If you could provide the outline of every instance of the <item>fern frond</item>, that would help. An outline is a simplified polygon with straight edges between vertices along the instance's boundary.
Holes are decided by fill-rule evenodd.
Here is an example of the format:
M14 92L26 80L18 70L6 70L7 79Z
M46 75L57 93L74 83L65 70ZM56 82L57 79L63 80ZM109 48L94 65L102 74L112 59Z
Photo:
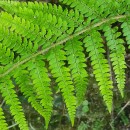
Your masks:
M113 87L110 78L110 70L108 62L105 58L103 46L102 31L105 31L106 40L110 51L110 57L112 62L112 66L116 76L116 78L121 95L123 96L123 92L125 79L125 68L126 68L124 56L125 52L124 41L127 41L130 48L130 39L129 37L130 33L129 20L130 4L129 0L121 0L117 1L109 0L87 0L58 0L65 5L62 6L39 2L22 2L6 0L0 0L0 90L6 102L10 107L11 114L13 115L15 120L19 125L20 129L24 130L28 129L24 115L22 111L22 107L14 88L17 85L36 111L45 118L46 125L46 129L50 120L53 106L52 94L50 84L51 78L53 78L59 87L66 104L72 125L74 125L74 121L76 109L76 105L81 104L86 91L87 78L85 53L82 41L82 39L85 44L86 51L89 53L95 76L101 93L108 109L110 113L111 111L113 94L112 89ZM121 36L121 34L118 29L112 27L116 22L120 22L123 32ZM51 71L52 77L48 77L48 69ZM46 57L42 56L46 53ZM49 62L49 66L45 65ZM0 119L1 117L1 109L0 111ZM100 29L100 32L96 31ZM123 34L125 37L122 38Z
M28 39L33 42L37 41L38 40L40 41L44 35L44 33L42 34L39 33L39 27L35 25L34 25L28 21L27 21L24 19L20 18L16 16L13 17L13 16L5 12L2 12L0 15L0 24L1 24L5 27L10 28L10 31L13 31L11 32L16 31L14 32ZM38 44L37 46L37 42L33 45L35 46L35 50L37 50ZM7 24L4 24L5 23Z
M90 34L90 35L85 38L84 41L87 53L88 51L89 53L89 55L91 59L91 63L94 70L94 72L93 72L95 75L97 82L98 80L98 84L100 87L101 95L102 95L107 107L109 111L110 113L112 109L112 102L113 94L112 90L113 86L112 85L112 81L110 81L110 75L109 71L110 72L108 63L106 59L105 60L103 53L106 51L103 48L103 46L102 41L103 43L100 33L98 31L94 31L94 29Z
M124 92L123 92L125 85L125 69L126 67L125 62L125 58L124 56L126 52L125 51L125 47L123 46L124 42L124 40L118 37L122 36L121 35L121 32L118 32L118 27L112 28L108 26L107 25L104 29L105 33L104 35L106 36L107 44L110 50L110 56L112 63L114 71L116 76L116 80L118 85L118 88L120 92L122 97L124 96Z
M81 14L87 14L88 13L88 10L91 10L90 7L87 6L88 3L89 3L89 1L85 1L85 0L78 1L78 0L58 0L63 3L63 4L70 5L71 8L73 8L73 7L82 13ZM91 12L91 11L90 12Z
M12 62L14 60L14 56L12 55L18 55L16 56L20 55L23 56L23 55L25 56L34 51L35 51L34 48L36 47L33 47L33 43L26 38L23 39L20 34L19 36L17 33L13 32L9 29L7 28L9 27L2 27L5 26L1 24L0 27L1 34L3 38L0 39L0 40L2 44L1 46L4 46L9 50L5 52L8 53L10 48L10 56L7 57L9 58L2 58L8 60L8 62L10 62L9 57L13 57L11 59ZM3 54L3 56L7 56L5 55Z
M1 6L2 7L9 13L14 14L20 17L22 17L26 19L31 19L29 20L33 21L37 20L37 24L39 21L39 24L44 24L44 22L42 23L38 20L39 18L44 19L45 19L46 15L45 17L44 15L50 14L55 16L57 18L55 19L61 18L61 19L66 21L68 24L68 26L72 28L73 26L78 27L78 25L82 23L84 20L82 15L77 11L72 11L74 10L68 11L67 9L63 10L63 8L59 5L55 5L51 6L53 5L49 3L39 3L35 1L34 3L32 2L27 2L29 3L24 2L20 3L21 2L10 2L12 3L8 2L7 3L3 2L5 3L0 2ZM47 19L45 23L49 20ZM13 9L11 8L13 5Z
M129 38L130 34L130 18L128 18L124 20L121 26L121 27L123 30L123 34L126 38L127 43L129 46L129 50L130 48L130 36Z
M35 52L38 48L38 46L43 45L44 45L44 48L49 47L47 46L51 44L50 43L64 38L74 30L74 27L68 30L68 26L66 21L61 19L60 17L58 18L57 19L55 15L47 14L45 14L36 12L36 15L37 19L33 19L29 17L21 18L15 15L13 16L7 13L3 12L2 12L0 17L1 19L0 23L2 24L6 23L4 22L9 23L3 26L7 26L5 27L10 28L11 31L16 31L14 32L18 34L22 36L20 37L24 37L29 40L27 41L30 42L34 43L33 52ZM67 30L67 32L65 34L66 29ZM45 44L45 43L49 43L49 44ZM62 34L62 38L61 36ZM9 22L10 21L12 22ZM58 38L59 37L61 38Z
M61 2L67 5L70 5L71 8L74 8L79 11L79 12L87 17L91 18L91 20L95 19L95 18L100 16L101 19L102 16L106 16L108 14L104 14L107 12L103 12L104 10L108 5L108 3L111 4L110 2L112 2L112 0L105 1L99 0L98 1L94 0L93 1L89 0L88 1L84 0L79 0L81 1L75 0L58 0Z
M6 76L6 77L3 78L5 79L1 79L0 82L0 92L1 92L3 97L6 102L6 104L10 106L10 110L12 115L13 115L16 122L17 123L18 123L20 129L23 130L28 130L28 126L23 112L22 107L17 95L16 94L15 89L14 91L14 86L12 82L9 77L10 76Z
M0 63L3 65L9 64L11 61L12 63L12 61L14 58L14 53L9 49L11 48L7 48L7 47L2 45L2 43L0 43Z
M67 42L65 46L66 54L67 54L67 58L70 70L71 70L72 79L73 79L76 92L77 100L77 105L81 104L84 98L86 92L87 84L87 77L88 75L85 69L86 67L85 61L86 62L85 56L83 52L82 42L81 42L76 38L74 39L73 39Z
M72 125L74 125L74 120L76 108L76 99L74 95L74 86L71 84L73 84L71 80L70 73L70 69L66 67L65 68L65 64L64 60L66 60L65 53L66 52L62 50L63 46L58 46L48 52L47 56L47 60L49 61L51 72L56 79L56 83L57 82L59 87L61 91L67 107L70 118Z
M28 97L28 102L30 102L32 106L38 113L44 117L45 116L44 109L40 103L37 98L39 97L37 95L36 97L36 92L31 81L31 78L29 76L29 71L25 70L24 68L20 68L16 70L14 74L14 77L17 85L18 83L20 90L27 99Z
M31 78L33 81L34 88L37 94L38 99L42 100L40 102L44 108L44 117L46 122L46 126L47 128L51 117L51 116L53 104L52 101L52 96L51 98L52 94L50 86L49 88L50 84L50 78L48 76L48 72L46 68L45 67L45 63L43 61L43 56L39 56L33 60L29 62L28 62L27 66L28 64L28 69L30 70L30 74Z
M5 120L4 114L2 108L0 106L0 130L8 130L8 127L6 126L8 126Z

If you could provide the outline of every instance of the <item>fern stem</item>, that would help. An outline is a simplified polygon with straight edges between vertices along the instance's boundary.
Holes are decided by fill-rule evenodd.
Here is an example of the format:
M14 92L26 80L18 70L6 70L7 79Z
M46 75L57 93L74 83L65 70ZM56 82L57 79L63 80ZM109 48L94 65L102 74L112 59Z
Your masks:
M9 129L16 126L17 125L19 124L16 123L12 125L7 128Z
M56 43L52 43L50 47L47 48L36 53L33 53L32 55L21 61L16 63L10 68L2 74L0 74L0 78L1 78L7 75L11 72L16 68L28 61L31 60L31 59L36 57L41 54L45 54L47 52L51 49L68 41L74 38L75 37L80 35L88 31L89 31L94 28L101 26L101 25L113 20L117 20L125 18L130 17L130 15L120 15L112 17L105 19L103 19L99 22L92 25L88 26L84 28L78 32L71 35L60 41Z
M0 108L2 108L2 107L5 102L5 101L4 99L0 105Z

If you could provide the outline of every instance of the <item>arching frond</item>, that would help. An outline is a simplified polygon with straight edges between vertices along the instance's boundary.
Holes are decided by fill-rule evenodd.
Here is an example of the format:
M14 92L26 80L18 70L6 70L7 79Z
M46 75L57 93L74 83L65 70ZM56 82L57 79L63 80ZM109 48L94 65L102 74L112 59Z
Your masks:
M87 57L89 55L93 69L93 72L98 83L99 89L109 112L112 110L113 90L113 83L111 79L111 72L114 71L117 85L122 96L124 96L125 78L125 72L126 64L124 55L126 54L125 49L127 47L125 43L126 42L130 49L130 37L129 39L130 31L130 4L129 0L121 0L117 1L109 0L87 0L59 0L58 5L41 2L20 2L13 0L0 0L0 91L7 105L10 106L10 112L14 117L15 121L19 124L19 128L24 130L29 129L27 125L20 101L19 102L18 96L15 90L16 85L22 93L25 98L27 98L31 105L37 112L45 118L46 129L48 127L53 109L53 99L52 95L53 87L51 87L52 78L57 85L66 105L72 125L74 125L75 114L76 112L76 107L80 105L84 98L89 80L88 79ZM7 128L7 126L4 120L2 109L0 109L0 126ZM107 61L106 57L110 57L111 61ZM110 52L109 56L106 55L108 49Z
M74 82L75 89L76 91L77 101L78 105L81 104L84 98L86 92L87 84L87 77L88 75L85 69L86 67L85 61L86 62L85 56L83 52L82 42L81 42L77 39L72 39L72 40L66 43L65 48L67 56L68 64L69 62L69 67L71 71L72 78Z
M30 74L31 78L33 81L34 88L37 95L38 99L40 99L40 102L44 108L43 110L44 114L44 117L46 121L46 126L47 128L51 117L51 116L53 104L52 103L52 96L51 98L52 94L50 86L49 88L50 84L50 78L48 76L48 72L46 68L45 67L45 63L43 62L43 58L44 57L40 56L34 59L34 60L29 62L27 65L28 65L28 69L30 70Z
M126 36L127 43L129 46L129 50L130 48L130 37L129 39L130 31L130 19L128 18L124 20L121 26L123 30L123 35Z
M110 113L112 109L112 101L113 97L112 88L113 88L112 83L110 80L110 72L108 63L103 54L106 51L103 48L102 39L100 33L96 31L92 31L84 40L85 45L87 53L88 51L89 53L89 55L91 59L91 63L93 67L94 71L93 74L94 72L97 82L98 80L98 84L100 87L101 95L102 95L105 102Z
M21 130L28 130L28 126L25 118L24 113L22 109L22 107L17 95L14 89L14 86L12 82L9 77L9 76L5 77L4 79L0 80L0 92L1 92L3 97L6 102L7 105L9 105L12 116L13 115L16 122L16 124L17 122Z
M65 64L64 60L66 60L65 51L62 50L63 46L60 46L56 47L50 51L47 55L47 59L49 62L51 71L53 75L56 79L56 83L57 82L60 89L64 98L66 105L68 109L68 111L72 124L73 126L74 124L74 120L76 108L76 99L74 95L74 86L71 84L73 84L70 76L70 69L66 67L65 68Z
M36 92L34 88L33 87L33 83L32 85L31 79L29 75L29 73L26 69L25 71L24 68L20 68L16 70L14 76L16 83L17 84L19 85L20 89L20 90L24 95L27 99L28 97L28 102L30 102L32 106L38 113L44 117L45 116L43 107L40 103L39 100L38 98L37 100L38 96L36 96Z
M105 33L104 35L106 36L107 44L110 50L110 56L112 63L114 71L116 75L116 78L118 86L119 89L122 97L124 96L124 92L123 92L125 85L125 67L126 69L125 60L125 47L123 46L124 40L118 37L122 36L121 35L121 32L118 32L118 27L112 28L111 28L108 26L107 25L104 29Z
M4 129L4 130L8 130L8 127L6 126L8 126L5 120L5 119L2 108L0 106L0 128L1 130Z

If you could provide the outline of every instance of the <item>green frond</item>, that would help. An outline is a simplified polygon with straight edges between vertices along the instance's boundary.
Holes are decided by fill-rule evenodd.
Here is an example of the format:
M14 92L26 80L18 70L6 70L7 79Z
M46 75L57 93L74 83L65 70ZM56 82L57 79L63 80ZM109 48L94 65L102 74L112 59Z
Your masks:
M125 57L124 57L126 52L125 51L125 47L123 46L124 42L124 40L120 38L121 34L122 33L118 31L118 27L110 28L112 27L106 26L104 29L105 32L104 36L106 37L108 48L109 46L110 52L110 56L112 63L114 71L116 76L116 80L118 85L117 85L122 97L124 96L124 92L122 91L124 91L125 83L125 67L126 69L125 61Z
M14 58L14 53L9 49L11 48L8 48L1 43L0 44L0 63L3 65L9 64Z
M128 18L124 20L121 26L121 27L123 30L123 34L126 38L127 43L129 46L129 50L130 48L130 36L129 38L130 34L130 18Z
M37 41L39 41L43 38L44 34L45 33L40 34L42 33L39 33L39 26L33 24L29 21L26 21L25 19L18 17L15 15L14 17L10 14L9 14L6 12L2 12L0 15L0 24L1 24L5 27L10 28L10 31L14 32L30 40L30 41L35 43L34 46L35 46L35 50L37 49L38 45L37 46ZM36 40L36 44L35 42Z
M65 68L65 64L64 60L66 60L65 51L62 50L63 46L58 46L48 52L47 57L47 59L49 62L50 67L52 75L56 78L56 82L57 82L59 87L61 91L67 107L70 118L72 125L74 125L74 121L76 108L76 99L74 95L74 86L71 84L73 84L70 76L70 69L66 67Z
M113 86L112 85L112 81L110 79L110 72L108 63L103 54L104 52L105 54L105 49L104 51L103 46L102 41L103 43L100 33L98 31L94 31L94 29L84 40L85 45L87 53L88 51L89 53L89 55L91 59L91 63L94 70L93 71L94 75L95 74L96 79L98 82L98 84L100 88L99 88L101 92L101 96L102 95L107 107L109 111L110 113L112 109L112 102L113 94L112 90Z
M87 17L91 18L91 20L95 19L95 18L100 16L101 19L102 16L106 16L108 14L105 14L106 12L103 13L103 12L108 5L109 3L109 7L111 3L112 5L112 0L105 1L99 0L98 1L96 0L90 1L92 0L85 1L87 0L79 0L81 1L75 0L59 0L59 1L64 3L65 4L70 5L71 8L74 8L79 11L79 12Z
M38 98L37 100L38 96L36 96L36 92L34 88L30 77L29 76L29 72L23 68L21 68L17 69L14 73L14 77L17 85L18 84L20 88L20 90L27 99L28 97L28 102L30 102L32 106L38 113L44 117L45 115L43 106L40 104L39 100Z
M56 6L58 5L53 5L49 3L39 3L35 1L34 3L32 2L28 2L28 4L25 2L10 2L12 3L8 2L7 3L3 2L5 3L0 2L1 6L9 13L14 14L20 17L22 17L26 19L30 19L32 22L37 21L37 23L42 24L44 24L44 22L41 23L40 19L39 21L39 18L45 20L47 14L55 15L56 19L60 18L66 21L67 22L69 27L74 27L72 26L78 27L78 25L84 21L83 16L77 11L70 10L72 11L70 11L66 9L64 11L63 9L60 5ZM49 21L48 20L47 18L45 23ZM13 5L13 9L11 8ZM52 23L55 21L50 22Z
M87 79L88 75L85 69L86 69L86 63L85 65L86 60L85 56L83 52L82 42L81 42L76 38L74 39L73 39L67 42L65 46L66 53L69 66L69 67L71 71L72 80L74 81L75 90L76 90L77 101L77 105L80 105L82 102L84 98L86 92L87 84Z
M68 111L72 125L74 125L74 120L76 111L76 107L82 103L86 91L88 80L86 57L88 53L91 60L91 64L99 87L100 92L109 111L111 113L113 94L112 90L113 88L111 78L110 71L114 71L117 85L122 96L124 96L125 76L125 72L126 64L124 56L126 52L125 51L126 46L123 45L126 41L130 49L130 13L130 4L129 0L120 0L116 1L110 0L87 0L59 0L59 5L41 2L20 2L13 0L0 0L0 91L7 105L9 105L11 114L13 115L15 120L19 125L20 129L24 130L29 129L23 112L21 104L15 91L15 86L17 85L23 94L28 100L37 112L45 118L46 127L47 129L53 109L53 101L51 83L51 79L55 80L59 88L62 95ZM110 63L105 58L106 54L105 47L107 47L110 52L109 56L112 63L112 67L110 67ZM0 128L5 122L3 116L2 110L0 107ZM104 47L103 41L107 42L107 46ZM51 77L49 77L49 73L51 70ZM113 27L117 25L119 27ZM85 43L85 48L83 44L83 43ZM5 129L7 126L5 123Z
M46 126L47 128L51 117L52 109L53 105L52 100L52 94L50 86L50 78L48 76L48 72L46 68L45 67L45 63L43 61L43 56L39 56L37 57L33 60L29 62L28 61L27 67L28 65L28 69L30 72L31 79L33 80L32 82L34 86L34 88L36 92L38 99L40 99L40 102L44 108L44 117L46 122Z
M4 114L2 108L0 106L0 130L8 130L8 126L5 120Z
M10 78L9 77L9 76L5 77L3 78L5 79L1 79L0 82L0 92L1 92L3 97L6 102L7 105L9 105L12 116L13 115L16 122L17 123L18 123L20 129L23 130L28 130L28 126L25 118L24 113L22 109L22 107L17 95L16 94L15 89L14 91L14 86Z
M22 56L24 55L25 56L29 54L30 53L35 50L34 47L35 49L35 45L33 48L33 43L26 38L23 39L21 36L22 35L16 34L18 33L13 32L7 27L2 27L5 26L1 24L0 27L1 36L0 40L1 44L2 42L1 47L3 46L8 49L6 52L7 53L11 52L10 53L10 55L8 55L8 58L2 58L5 59L9 62L14 60L14 53L16 56L16 52L18 57L18 54ZM4 53L3 56L6 56ZM10 60L8 59L11 58ZM2 54L2 51L1 52Z

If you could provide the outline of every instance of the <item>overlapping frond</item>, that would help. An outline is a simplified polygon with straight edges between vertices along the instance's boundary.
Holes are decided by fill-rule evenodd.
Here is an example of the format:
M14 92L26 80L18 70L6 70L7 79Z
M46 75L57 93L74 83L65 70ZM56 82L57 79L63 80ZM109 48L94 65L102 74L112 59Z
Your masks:
M24 19L16 16L15 14L14 18L12 15L5 12L2 12L0 15L0 19L1 19L0 23L6 28L10 28L11 33L12 32L15 32L15 35L21 36L22 37L20 38L25 37L25 41L26 43L30 42L29 43L28 46L31 47L32 50L30 51L35 52L38 48L38 43L44 36L45 30L41 30L41 32L40 34L39 27L40 26L32 24L31 22ZM14 39L15 44L14 42L15 45L16 43L17 39L16 41L15 37L12 39L12 36L11 39L12 41ZM27 38L29 40L27 40L28 42L26 42L26 40ZM24 44L25 46L27 45L25 44ZM33 41L33 45L32 43Z
M41 56L39 56L32 61L28 62L28 69L30 72L31 79L33 80L33 86L36 92L38 99L40 99L40 102L44 108L43 110L44 114L44 117L46 121L46 126L47 128L51 117L52 109L53 105L52 100L52 94L50 86L50 78L48 76L48 72L46 68L45 67L45 63L43 61L43 57Z
M49 14L54 15L58 20L59 16L60 18L65 20L68 24L69 27L77 26L84 21L83 16L77 11L72 11L74 10L69 11L68 9L63 10L63 9L60 5L56 6L58 5L51 6L53 5L48 3L28 2L29 3L24 2L20 3L16 2L10 2L10 4L4 2L4 5L1 1L1 6L4 6L4 9L8 12L12 14L15 14L26 19L30 19L33 22L37 20L37 23L42 24L38 19L40 18L44 20L45 19L47 14ZM15 7L12 10L11 6Z
M85 56L83 52L83 48L82 45L83 43L81 42L76 38L66 43L65 48L68 62L69 66L69 67L71 71L72 80L74 81L74 84L76 92L77 100L77 105L80 105L82 102L84 98L86 92L87 84L87 79L88 75L85 69L86 69L86 60Z
M11 80L9 76L5 77L5 78L0 80L0 92L1 92L3 97L6 102L7 105L9 105L12 116L13 115L16 122L16 124L17 122L21 130L27 130L29 129L26 121L22 107L17 95L14 89L14 85Z
M109 111L110 113L112 109L112 104L113 94L112 90L113 86L112 85L112 81L110 79L110 72L108 63L104 56L105 50L103 49L103 45L102 43L103 41L99 32L97 31L92 31L84 40L85 45L87 53L88 51L89 53L89 55L91 59L91 63L94 70L93 69L97 82L98 80L98 83L101 94L102 95L105 102Z
M123 46L124 42L124 40L120 38L121 34L122 33L118 31L118 27L112 28L108 26L107 25L104 29L105 33L104 36L106 36L107 44L110 50L110 56L112 63L114 71L116 76L116 80L118 85L117 85L121 94L122 98L124 96L124 92L122 91L124 91L125 83L125 70L126 66L125 63L125 47Z
M31 78L29 76L29 72L23 68L21 68L17 69L14 73L15 73L14 76L17 86L18 84L20 88L20 90L24 95L27 99L28 97L28 102L30 102L32 106L38 113L44 117L45 116L43 107L40 103L38 97L37 95L36 97L36 92L31 81Z
M91 18L91 20L96 20L96 18L100 18L108 15L109 14L109 10L112 9L112 5L115 6L115 4L111 3L114 1L110 0L106 1L98 0L99 1L95 0L91 1L91 0L88 1L84 0L79 0L81 1L75 0L58 0L61 2L68 5L72 8L76 9L77 10L82 14L89 18ZM105 8L108 8L108 10L105 10Z
M130 19L128 18L124 20L121 26L121 27L123 30L123 34L126 38L127 43L129 46L129 50L130 48L130 36L129 38L130 34Z
M14 60L15 59L14 56L15 54L15 58L17 53L17 57L19 55L23 56L23 55L25 56L32 52L33 48L33 45L31 41L27 41L29 40L26 38L23 39L21 35L17 34L17 33L10 30L8 26L6 26L1 23L0 28L0 30L1 34L0 32L1 38L0 37L1 47L3 46L7 51L5 52L9 54L8 55L7 54L3 55L5 54L2 55L5 56L7 55L8 56L8 59L7 57L2 59L6 59L9 62ZM11 59L9 60L9 56ZM4 62L6 62L5 60ZM4 52L4 49L3 50ZM2 51L1 52L2 54Z
M10 48L8 48L5 46L1 44L0 45L0 51L1 49L0 53L1 57L0 58L0 63L3 65L9 64L13 59L14 58L14 54L15 53L11 52Z
M0 106L0 130L4 129L2 130L8 130L8 126L5 120L4 114L2 108Z
M74 122L76 107L82 103L86 91L88 79L86 57L88 53L91 60L91 64L93 68L93 71L98 82L100 92L110 113L112 107L113 89L110 72L109 64L106 58L105 59L106 51L103 44L105 41L110 51L110 57L115 74L117 85L122 96L125 84L125 70L126 66L124 57L125 53L124 40L130 46L130 20L129 16L130 8L130 4L129 0L122 0L118 1L108 0L87 0L59 0L61 5L53 5L48 3L38 2L20 2L8 0L1 0L0 3L0 73L0 90L7 105L9 105L11 113L14 117L15 121L19 124L20 129L24 130L28 129L25 117L22 110L21 104L15 91L15 86L18 85L19 89L32 105L36 111L45 118L46 128L47 128L50 120L53 106L52 89L50 84L51 78L57 83L66 105L72 125L74 125ZM6 128L7 126L4 121L2 109L0 107L0 129L2 125ZM117 27L113 27L116 22L120 23ZM43 54L45 48L46 55ZM51 72L51 77L47 74ZM101 37L106 37L105 40Z
M74 120L76 108L76 97L74 95L74 88L70 75L70 69L65 66L65 64L64 60L66 60L65 52L66 51L62 50L63 46L58 46L56 47L50 51L49 51L47 55L47 59L49 62L50 67L51 71L51 72L56 79L56 83L57 82L59 87L61 91L67 107L71 122L72 122L72 125L74 125Z

